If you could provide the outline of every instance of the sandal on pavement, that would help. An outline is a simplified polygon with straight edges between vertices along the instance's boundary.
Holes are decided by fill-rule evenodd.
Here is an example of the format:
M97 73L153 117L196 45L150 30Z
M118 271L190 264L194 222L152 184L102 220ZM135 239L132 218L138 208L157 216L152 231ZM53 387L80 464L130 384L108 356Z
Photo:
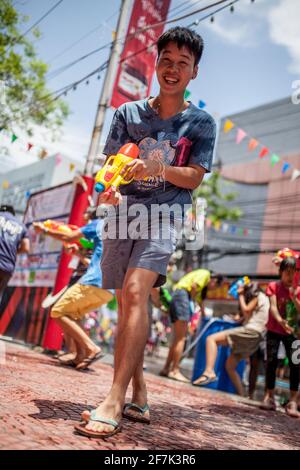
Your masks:
M288 416L296 418L300 418L300 414L297 409L297 403L294 401L290 401L286 406L286 412L288 415Z
M174 372L175 371L170 371L167 376L169 378L173 380L185 383L190 383L190 382L180 371Z
M150 424L150 418L149 416L145 416L145 413L150 411L148 404L147 404L143 407L140 406L134 403L125 403L123 410L122 415L125 418L136 422L140 422L146 424Z
M88 368L91 364L99 360L104 357L105 354L101 351L99 351L96 355L92 357L88 357L84 359L78 364L76 366L76 370L84 370Z
M268 398L268 399L262 402L260 406L260 410L261 409L269 411L276 411L276 404L274 399L272 398Z
M98 422L110 425L114 428L112 431L107 432L101 431L97 431L86 429L88 422L83 422L74 426L74 428L78 433L87 437L98 438L105 438L110 437L121 431L121 427L119 423L115 420L101 417L96 415L96 410L92 410L90 416L89 422Z
M214 382L218 380L217 377L218 376L211 377L205 374L202 374L199 378L193 381L192 384L198 386L202 386L207 385ZM200 380L203 379L204 377L204 380Z

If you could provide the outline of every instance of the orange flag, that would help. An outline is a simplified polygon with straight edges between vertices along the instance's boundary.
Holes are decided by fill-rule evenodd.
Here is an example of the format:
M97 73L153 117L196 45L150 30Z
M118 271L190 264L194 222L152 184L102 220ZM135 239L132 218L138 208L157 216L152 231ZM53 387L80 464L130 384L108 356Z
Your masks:
M248 147L249 151L253 151L258 145L259 143L256 139L252 138L251 138L249 142Z

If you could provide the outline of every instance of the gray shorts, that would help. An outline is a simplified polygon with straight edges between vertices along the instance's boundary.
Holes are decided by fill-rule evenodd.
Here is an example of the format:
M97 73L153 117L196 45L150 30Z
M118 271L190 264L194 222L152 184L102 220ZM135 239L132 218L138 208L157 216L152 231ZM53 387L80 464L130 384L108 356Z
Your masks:
M103 239L103 250L101 262L102 276L102 287L105 289L122 289L126 273L129 268L143 268L158 273L158 277L153 287L157 287L162 286L165 282L168 263L171 256L175 250L176 245L175 229L171 231L169 239L133 239L129 238L125 239Z
M172 300L170 306L170 314L171 322L174 323L178 320L189 322L192 314L193 313L191 309L190 298L189 293L184 289L178 289L173 292Z

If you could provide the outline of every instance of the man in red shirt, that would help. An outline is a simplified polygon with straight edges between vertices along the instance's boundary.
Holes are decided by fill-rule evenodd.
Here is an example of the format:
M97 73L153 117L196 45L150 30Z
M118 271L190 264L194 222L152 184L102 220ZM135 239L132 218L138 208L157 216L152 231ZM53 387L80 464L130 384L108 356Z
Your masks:
M293 344L297 338L297 326L300 315L300 286L293 286L293 280L296 274L296 258L289 257L282 260L279 270L280 280L269 284L266 294L270 297L270 306L269 319L267 325L267 357L266 380L266 394L261 407L268 410L275 410L276 406L274 398L274 393L277 363L277 355L280 342L284 344L289 362L290 372L290 399L286 409L288 415L294 417L300 417L300 413L297 410L297 399L300 377L300 366L293 358Z

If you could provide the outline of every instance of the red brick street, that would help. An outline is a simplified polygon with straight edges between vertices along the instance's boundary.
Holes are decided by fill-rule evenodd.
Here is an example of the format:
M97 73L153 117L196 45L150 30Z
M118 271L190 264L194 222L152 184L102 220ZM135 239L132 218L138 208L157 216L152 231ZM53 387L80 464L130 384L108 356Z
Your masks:
M78 372L70 368L61 366L51 357L14 344L3 343L6 349L5 364L1 365L0 449L18 450L23 449L81 450L85 449L110 450L146 450L245 449L300 449L300 420L290 418L281 412L266 412L259 409L257 405L231 395L198 388L185 384L178 383L146 373L148 386L152 420L150 426L123 420L123 432L105 440L92 439L77 435L73 431L74 424L80 420L80 413L85 409L95 407L105 396L109 389L112 378L112 366L98 362L88 372Z

